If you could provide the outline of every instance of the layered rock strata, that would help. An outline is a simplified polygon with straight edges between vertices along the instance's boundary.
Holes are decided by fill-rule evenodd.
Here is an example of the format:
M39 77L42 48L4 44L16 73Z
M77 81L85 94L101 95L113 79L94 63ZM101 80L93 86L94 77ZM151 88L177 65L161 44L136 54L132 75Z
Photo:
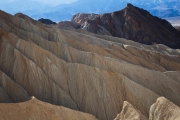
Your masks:
M150 106L154 103L159 96L163 96L167 98L176 105L180 105L180 84L178 76L180 75L179 71L180 69L180 53L179 49L172 49L163 45L155 45L151 46L145 45L121 38L117 38L110 36L103 36L79 30L71 30L59 29L36 22L32 22L23 17L13 16L1 11L0 12L0 94L0 103L14 103L23 102L29 100L31 96L35 96L39 100L56 105L60 105L71 109L89 113L101 120L111 120L115 118L118 113L122 110L124 101L127 101L143 115L148 118Z

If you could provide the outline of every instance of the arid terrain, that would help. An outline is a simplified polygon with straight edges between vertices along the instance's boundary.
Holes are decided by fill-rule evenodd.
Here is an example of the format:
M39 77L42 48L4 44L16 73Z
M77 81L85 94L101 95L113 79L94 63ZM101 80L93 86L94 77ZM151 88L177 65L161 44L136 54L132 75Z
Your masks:
M0 100L0 119L5 120L22 120L26 119L39 120L43 119L64 120L123 120L180 120L180 50L171 48L161 44L146 45L133 41L108 35L100 35L92 33L82 29L60 28L46 25L34 20L27 16L22 14L13 16L0 10ZM180 42L178 38L174 41Z

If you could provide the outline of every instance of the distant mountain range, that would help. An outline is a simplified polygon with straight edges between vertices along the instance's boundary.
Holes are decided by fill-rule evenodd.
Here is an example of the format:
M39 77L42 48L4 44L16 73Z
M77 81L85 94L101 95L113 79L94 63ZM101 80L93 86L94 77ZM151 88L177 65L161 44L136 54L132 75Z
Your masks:
M172 24L172 26L176 27L180 27L180 16L176 17L166 18L166 20Z
M51 6L44 4L37 1L31 0L24 0L24 2L21 1L23 0L13 0L15 1L3 2L5 1L0 1L0 9L7 12L11 14L15 14L19 12L26 13L30 16L35 14L39 14L45 12L49 12L44 10L47 8L49 9L50 7Z
M73 3L69 4L61 4L54 7L43 4L41 4L32 0L30 0L25 4L17 0L13 2L12 2L7 5L2 3L0 5L0 9L4 10L12 14L19 12L26 14L35 19L45 18L50 19L57 22L64 20L70 20L74 14L81 13L104 13L111 12L123 9L126 5L128 3L130 3L134 5L147 10L152 14L161 18L170 17L180 16L180 1L176 0L154 0L150 1L144 0L109 0L108 2L103 0L79 0ZM21 8L17 9L17 6L18 8L20 4Z

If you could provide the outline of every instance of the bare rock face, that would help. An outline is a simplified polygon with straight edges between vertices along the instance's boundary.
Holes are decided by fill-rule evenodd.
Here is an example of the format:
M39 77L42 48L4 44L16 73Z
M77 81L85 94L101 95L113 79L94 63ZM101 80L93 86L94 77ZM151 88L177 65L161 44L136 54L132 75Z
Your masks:
M149 120L139 111L135 109L137 108L134 108L131 104L126 101L125 101L123 105L123 107L121 113L117 115L117 117L113 120Z
M153 104L150 109L150 120L179 120L180 118L180 108L165 98L163 97L161 97L157 99L156 103Z
M79 13L75 15L74 15L72 19L72 22L75 22L81 24L87 21L88 20L93 20L100 15L96 14L89 14L83 13Z
M165 20L156 17L151 15L150 13L144 10L134 6L128 3L127 7L122 10L111 13L103 14L77 14L73 16L72 21L82 25L81 26L80 28L97 34L106 35L111 35L117 37L129 39L137 42L149 45L158 44L163 44L172 48L180 48L180 35L176 29L169 23Z
M59 106L63 106L75 110L91 114L100 120L113 120L122 109L124 101L127 101L143 115L148 118L150 106L154 103L159 96L164 96L176 105L180 105L180 84L179 80L176 76L180 76L180 53L179 49L172 49L163 45L146 45L142 44L122 38L117 38L105 35L103 36L79 30L74 30L58 29L58 28L27 20L20 17L10 15L0 10L0 94L0 103L16 103L29 100L31 96L35 96L39 100Z
M32 97L30 101L19 103L6 104L0 103L0 118L4 120L42 120L97 120L95 117L89 114L84 113L76 111L60 106L51 105L51 104L40 101L34 97Z
M153 104L150 108L149 115L149 119L148 119L139 111L133 106L129 103L126 101L124 102L123 107L121 113L117 115L117 117L113 120L179 120L180 118L180 108L176 105L171 102L165 98L163 97L159 97L156 102L156 103Z

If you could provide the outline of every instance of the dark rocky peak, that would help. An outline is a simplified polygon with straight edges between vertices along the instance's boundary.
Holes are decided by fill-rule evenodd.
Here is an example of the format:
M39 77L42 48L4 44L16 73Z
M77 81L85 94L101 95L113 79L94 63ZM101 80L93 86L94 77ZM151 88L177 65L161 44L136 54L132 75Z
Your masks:
M127 7L122 10L111 13L101 14L89 14L81 13L74 15L71 21L74 25L76 23L77 25L81 27L76 27L76 29L82 29L98 34L107 35L111 35L115 37L125 38L131 40L145 44L149 45L156 44L163 44L169 47L174 48L180 48L180 37L179 33L170 23L163 19L153 16L147 11L132 5L133 4L127 4Z
M38 20L40 22L44 24L51 25L53 25L57 23L55 22L54 22L48 19L44 19L42 18Z

